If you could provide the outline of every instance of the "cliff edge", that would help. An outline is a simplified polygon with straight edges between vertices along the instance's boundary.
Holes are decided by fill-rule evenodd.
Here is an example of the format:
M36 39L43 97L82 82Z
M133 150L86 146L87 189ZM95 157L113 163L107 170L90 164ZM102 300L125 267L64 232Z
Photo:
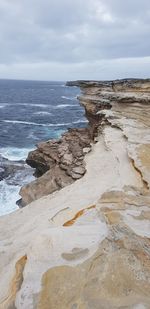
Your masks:
M118 308L149 309L150 303L150 180L150 79L144 80L129 79L103 82L97 81L78 81L81 88L80 102L85 108L85 112L89 122L88 128L84 128L80 137L75 134L77 145L79 144L81 152L77 159L76 163L81 160L82 165L67 165L67 175L73 179L71 175L73 168L82 167L84 171L79 179L56 191L35 201L14 213L0 218L0 308L35 309L76 309L88 308L97 309L114 309ZM47 165L40 179L50 171L51 161L46 161L46 153L44 149L45 166ZM53 157L56 163L52 168L60 165L60 158L54 150L53 154L59 157ZM68 153L73 156L72 147L63 150L69 160ZM57 142L61 148L63 143L54 140L54 147ZM38 165L37 171L42 172ZM33 152L38 156L40 152ZM79 142L82 135L82 142ZM72 162L76 159L75 155Z

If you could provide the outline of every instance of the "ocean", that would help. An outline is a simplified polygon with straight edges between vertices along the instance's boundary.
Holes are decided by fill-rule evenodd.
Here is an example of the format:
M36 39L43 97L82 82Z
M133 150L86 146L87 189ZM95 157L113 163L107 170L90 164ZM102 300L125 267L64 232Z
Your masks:
M19 191L22 185L34 180L33 174L33 170L25 164L25 160L29 151L35 149L38 143L49 139L58 138L69 128L76 127L84 127L87 121L84 116L84 110L80 105L77 99L77 96L80 92L79 88L75 87L67 87L64 82L25 81L13 80L0 80L0 216L12 212L18 208L16 202L19 198L20 200Z

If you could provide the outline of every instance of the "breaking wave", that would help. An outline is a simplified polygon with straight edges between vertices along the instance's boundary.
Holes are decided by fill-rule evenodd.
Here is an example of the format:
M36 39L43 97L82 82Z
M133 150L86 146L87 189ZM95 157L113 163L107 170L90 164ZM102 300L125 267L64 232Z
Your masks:
M46 108L49 106L46 104L40 104L26 103L17 103L19 104L15 104L15 106L18 105L24 106L28 106L31 107L29 106L33 107L37 107ZM11 105L13 105L12 103Z
M61 108L62 109L68 107L78 107L74 104L60 104L58 105L57 105L53 108L57 109Z
M73 124L87 123L88 123L88 120L84 119L80 119L78 120L73 122Z
M84 111L76 99L79 92L79 88L77 89L65 85L65 82L40 83L23 81L20 88L20 82L16 81L7 82L9 81L0 81L0 87L2 90L0 98L0 157L2 156L0 164L1 172L1 176L3 173L3 166L4 162L14 168L14 173L10 172L10 176L0 181L0 215L2 215L13 211L17 209L16 201L20 198L19 193L20 188L28 178L27 184L32 180L27 177L34 172L29 170L24 162L28 155L29 151L34 150L37 143L43 140L48 140L54 138L59 138L68 128L77 127L84 127L87 122L84 117ZM15 169L18 163L23 168L19 169ZM4 160L3 158L8 159L8 161Z
M5 148L0 148L0 153L3 157L12 161L17 161L24 160L26 159L28 154L31 149L32 148L23 148L11 147L7 147ZM32 149L33 151L33 146Z
M3 120L3 122L7 123L18 124L31 125L35 126L50 127L57 127L62 126L71 125L71 123L64 123L50 124L46 124L40 123L30 122L15 120Z
M16 205L16 201L21 198L20 197L19 194L20 186L18 186L8 185L5 180L4 180L0 182L0 215L4 215L12 212L18 209L18 206Z
M46 124L40 123L30 122L15 120L3 120L3 122L7 123L18 124L31 125L36 126L51 127L67 126L69 125L81 123L85 123L89 122L85 119L80 119L76 121L74 121L71 123L64 123L50 124Z
M62 96L60 97L67 100L72 100L70 101L75 100L78 98L76 97L72 97Z
M45 111L38 111L40 112L35 112L34 115L44 115L42 116L47 115L52 115L52 113Z

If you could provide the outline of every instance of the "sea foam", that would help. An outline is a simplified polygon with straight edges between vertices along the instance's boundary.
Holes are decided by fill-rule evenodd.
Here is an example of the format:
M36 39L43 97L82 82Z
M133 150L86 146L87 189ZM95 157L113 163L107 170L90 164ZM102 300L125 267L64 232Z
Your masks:
M0 216L10 213L18 209L18 205L17 207L16 202L19 198L20 199L19 193L20 187L18 186L8 185L5 180L1 181L0 182Z
M45 111L37 111L39 112L35 112L34 115L42 115L43 116L48 115L52 115L52 113Z
M33 149L29 148L19 148L11 147L8 147L4 148L0 148L0 153L2 156L3 157L10 160L11 161L17 161L24 160L26 159L29 152L30 151L34 149L32 148Z
M76 121L74 121L71 123L64 123L50 124L46 124L40 123L30 122L15 120L3 120L3 122L15 124L19 124L30 125L37 126L50 127L54 127L69 126L73 124L84 123L85 123L89 122L85 119L80 119Z
M53 108L58 109L60 108L61 109L69 107L76 107L74 108L78 107L74 104L59 104L57 105Z
M72 100L70 101L75 100L78 98L76 97L72 97L62 96L60 97L67 100Z

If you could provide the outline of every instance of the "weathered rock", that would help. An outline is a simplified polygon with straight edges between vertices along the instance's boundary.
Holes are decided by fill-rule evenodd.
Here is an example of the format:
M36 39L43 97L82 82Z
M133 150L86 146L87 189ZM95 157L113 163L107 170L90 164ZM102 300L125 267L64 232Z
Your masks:
M34 200L51 193L71 183L77 179L81 178L85 172L84 155L85 154L84 149L88 149L89 152L91 148L91 136L90 132L88 128L81 129L70 129L58 140L52 140L45 142L40 143L37 149L29 153L28 157L26 161L30 166L36 169L35 174L38 178L31 183L25 186L20 190L20 194L22 198L22 204L26 205Z
M79 174L83 175L85 173L85 169L82 165L82 167L75 167L73 168L73 172Z
M122 308L131 309L150 309L150 188L150 81L140 80L114 82L116 89L110 97L112 106L111 110L103 109L100 100L95 111L104 117L99 123L98 130L97 143L93 144L91 152L85 156L86 172L82 178L61 190L37 200L15 213L0 218L0 308L5 309L11 308L24 309L60 309L90 309L118 309ZM102 99L109 94L111 86L109 82L97 82L93 87L93 82L84 83L84 93L82 99L85 109L89 110L93 95L95 100L100 98L102 90L105 85L105 92ZM75 167L75 172L81 172L80 165L72 167L71 156L65 156L64 170L65 176L71 166L71 172ZM61 150L58 154L62 158L68 152L69 144L65 147L60 142ZM118 98L122 92L127 93L127 101ZM128 101L128 90L132 93L132 101ZM61 185L62 177L59 178L59 165L57 182ZM45 178L51 169L41 176ZM90 94L90 100L85 100ZM111 99L114 93L115 99ZM142 96L146 96L143 102Z
M84 148L83 149L83 153L86 154L90 152L91 148L90 147L86 147Z
M65 171L63 169L56 165L45 173L39 178L38 178L32 182L22 187L20 193L23 198L20 202L20 206L24 206L28 204L32 201L39 199L42 196L47 195L66 186L70 184L74 181L73 180L68 173L68 176ZM81 179L81 173L80 175L79 179L80 177Z
M148 110L149 105L150 80L130 79L123 79L125 80L107 81L84 81L68 82L67 85L76 86L76 85L81 87L82 94L79 98L80 102L85 108L85 114L89 122L88 128L82 129L71 129L58 140L51 140L46 142L40 143L35 151L30 152L26 161L30 166L36 169L35 174L39 178L29 185L24 187L19 191L22 198L22 204L24 205L31 202L36 199L53 192L59 189L84 175L86 168L84 162L84 155L90 151L91 147L91 142L97 142L97 136L101 131L106 122L113 120L113 125L118 126L117 120L120 112L123 117L127 117L129 112L130 114L134 108L134 117L136 117L135 108L139 108L136 104L144 104ZM129 108L126 115L124 104L129 106ZM74 172L79 165L81 172ZM41 177L46 171L50 171L45 177ZM45 186L45 182L49 182L49 185ZM59 183L57 180L59 173ZM58 186L60 182L62 186ZM57 171L55 176L55 170Z

